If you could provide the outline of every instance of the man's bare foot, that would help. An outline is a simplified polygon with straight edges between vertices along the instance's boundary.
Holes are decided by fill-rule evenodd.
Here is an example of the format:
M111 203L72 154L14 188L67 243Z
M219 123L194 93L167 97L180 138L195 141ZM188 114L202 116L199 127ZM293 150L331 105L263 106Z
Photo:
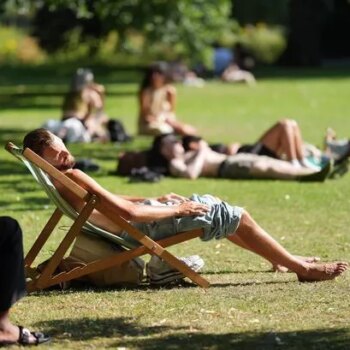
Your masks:
M319 264L314 263L308 264L305 272L297 274L299 282L315 282L320 281L331 280L335 278L345 272L348 268L348 263L344 262L335 262L331 263L317 263Z
M313 263L321 261L319 257L309 257L299 256L295 256L296 258L301 260L307 263ZM288 268L278 264L273 264L272 267L272 271L285 273L287 272L291 272Z

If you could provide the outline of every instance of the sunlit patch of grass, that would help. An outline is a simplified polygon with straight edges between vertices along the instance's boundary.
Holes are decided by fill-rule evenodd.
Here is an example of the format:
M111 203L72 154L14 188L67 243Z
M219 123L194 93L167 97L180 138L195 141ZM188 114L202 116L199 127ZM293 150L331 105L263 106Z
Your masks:
M177 255L201 254L206 263L203 272L213 285L206 291L194 286L155 289L144 286L134 289L89 289L61 291L46 291L32 294L17 304L12 313L12 320L29 327L46 331L54 336L53 342L45 348L66 349L97 348L158 349L227 349L234 348L269 349L274 348L347 349L350 341L349 324L349 275L344 276L335 281L316 284L300 284L294 274L278 274L271 272L269 264L260 258L241 250L227 240L204 243L197 239L170 249ZM327 260L337 259L350 260L349 220L350 200L350 176L324 183L304 183L276 181L240 181L205 179L193 181L167 178L156 184L129 184L126 178L117 177L111 174L115 168L117 155L125 149L135 150L147 148L152 140L141 138L128 145L98 144L71 146L72 152L79 157L91 157L101 165L101 171L95 175L98 182L110 190L122 194L151 196L172 191L188 195L192 193L212 193L231 203L245 207L260 224L292 252L305 255L317 255ZM323 74L321 70L318 75L278 78L263 78L255 88L210 82L202 89L178 86L178 118L196 125L203 136L212 142L255 141L263 131L279 118L292 117L300 123L305 139L320 145L325 128L332 125L341 137L349 137L350 119L346 116L350 78ZM0 112L0 140L3 145L8 139L19 143L26 131L39 126L48 118L60 118L61 95L65 90L64 79L59 79L56 91L54 75L38 71L40 83L36 82L36 75L31 71L25 75L24 87L18 88L20 76L14 76L12 85L9 72L5 73L6 80L0 90L1 100L6 102ZM24 231L24 242L26 252L54 209L32 178L19 162L2 149L0 153L0 206L2 215L10 215L19 220ZM106 106L109 115L121 119L132 134L136 131L137 108L136 99L137 83L118 83L118 71L109 76L104 69L96 76L97 81L108 82ZM57 245L68 221L63 223L49 242L39 260L47 258Z

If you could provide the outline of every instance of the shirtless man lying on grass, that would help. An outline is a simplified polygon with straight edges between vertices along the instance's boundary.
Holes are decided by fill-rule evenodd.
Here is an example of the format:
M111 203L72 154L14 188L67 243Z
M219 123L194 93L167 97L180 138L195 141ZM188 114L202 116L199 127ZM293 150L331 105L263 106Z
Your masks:
M209 147L206 141L200 140L190 142L197 145L186 151L181 141L174 134L164 134L156 137L153 142L150 152L149 168L159 169L166 174L176 177L195 179L199 177L206 177L232 179L272 179L306 181L324 181L332 171L332 162L328 162L323 168L317 170L311 167L297 166L290 162L277 159L271 157L252 153L240 153L229 155L216 152Z
M203 229L202 240L226 238L237 245L253 252L266 259L274 265L283 266L296 273L299 281L314 281L331 280L345 272L349 263L341 262L317 263L292 255L257 224L243 208L232 206L227 203L209 195L202 196L194 195L189 199L175 194L166 195L149 201L142 197L134 197L115 195L105 189L85 173L77 169L73 169L74 159L61 140L45 129L36 129L25 136L23 143L24 148L28 147L89 192L97 195L100 199L103 206L112 208L116 215L120 215L153 239L157 240L171 236L183 231L199 228ZM95 210L90 217L90 221L106 230L116 233L125 239L132 241L134 239L105 217L103 213ZM78 197L59 184L55 183L61 195L79 211L84 204Z

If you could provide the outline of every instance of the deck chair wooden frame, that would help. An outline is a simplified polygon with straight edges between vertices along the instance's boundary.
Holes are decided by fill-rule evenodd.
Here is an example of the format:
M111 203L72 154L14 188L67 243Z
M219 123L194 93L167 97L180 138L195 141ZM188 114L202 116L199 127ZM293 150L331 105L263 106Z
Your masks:
M24 162L41 186L43 179L52 184L50 178L54 179L85 201L85 205L78 214L55 190L55 198L51 198L50 189L44 187L44 189L57 207L25 257L25 268L29 275L34 276L27 284L28 292L44 289L54 285L72 280L83 276L92 273L113 267L145 254L149 254L158 256L191 280L196 284L204 288L209 287L209 282L164 248L201 236L203 232L201 228L179 233L173 236L157 241L151 239L120 216L113 215L108 206L102 204L97 195L90 193L76 183L28 148L23 151L9 141L5 148L13 155ZM93 261L82 267L78 267L66 272L55 274L55 271L76 238L82 232L95 233L101 231L104 236L109 235L109 239L129 248L127 250L108 257ZM73 223L41 273L33 274L34 270L32 264L64 214L73 219ZM131 247L121 238L115 234L104 231L89 223L88 218L94 209L98 210L124 230L141 244L137 247Z

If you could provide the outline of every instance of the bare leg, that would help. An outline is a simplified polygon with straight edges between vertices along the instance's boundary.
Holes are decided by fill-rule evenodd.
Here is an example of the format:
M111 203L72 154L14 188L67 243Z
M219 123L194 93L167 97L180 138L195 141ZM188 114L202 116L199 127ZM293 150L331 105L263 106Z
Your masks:
M293 160L298 159L297 154L297 148L296 139L294 133L294 129L288 119L280 121L268 130L265 133L259 140L264 146L268 148L275 153L280 157L286 157L286 160L290 161Z
M173 119L168 119L167 122L174 130L175 132L176 133L180 135L197 135L198 133L196 129L192 126L188 124L183 123Z
M306 262L292 255L260 227L250 216L247 212L244 212L242 216L240 224L235 234L228 239L235 243L235 235L239 238L238 242L248 247L252 251L261 256L269 261L274 261L280 265L284 266L297 274L299 280L304 281L316 281L332 279L346 271L348 264L342 262L319 264Z
M233 243L241 247L242 248L253 252L248 245L247 245L236 235L229 237L228 239ZM278 264L276 261L268 260L270 259L266 258L272 265L272 269L273 271L284 272L289 272L288 268ZM317 262L320 260L318 257L311 257L295 256L296 258L310 263Z
M9 310L2 312L0 312L0 341L17 341L19 336L19 331L18 327L12 324L9 319Z
M297 159L301 160L304 158L303 151L303 143L304 143L302 138L301 131L298 124L295 120L288 120L289 125L293 132L295 140L295 147Z
M251 175L257 178L287 179L296 179L301 176L308 175L315 173L315 170L309 168L303 167L295 167L292 163L281 160L275 159L268 157L255 155L254 160L252 156L252 160L250 174Z

